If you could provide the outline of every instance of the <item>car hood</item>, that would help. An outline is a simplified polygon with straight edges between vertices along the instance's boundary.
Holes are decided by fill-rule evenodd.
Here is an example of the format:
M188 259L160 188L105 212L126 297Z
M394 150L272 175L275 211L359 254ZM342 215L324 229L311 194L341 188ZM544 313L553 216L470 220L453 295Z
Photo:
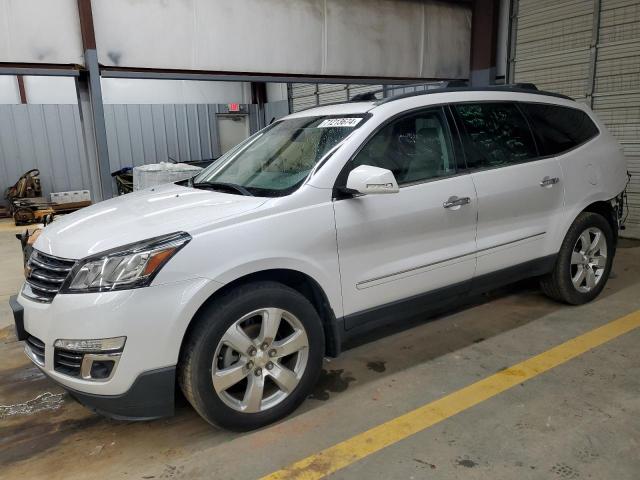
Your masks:
M34 248L45 253L63 258L78 259L107 250L162 235L180 231L191 233L194 229L256 209L266 202L266 198L243 196L190 188L170 184L136 192L99 203L60 218L46 227L34 244Z

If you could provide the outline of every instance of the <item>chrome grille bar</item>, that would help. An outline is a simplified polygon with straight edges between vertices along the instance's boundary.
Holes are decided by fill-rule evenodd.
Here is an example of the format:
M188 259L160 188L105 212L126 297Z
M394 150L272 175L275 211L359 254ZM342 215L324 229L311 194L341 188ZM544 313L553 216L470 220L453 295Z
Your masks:
M34 250L27 264L26 275L26 284L23 290L23 295L39 302L46 303L50 303L58 292L72 269L76 262L73 260L64 259L45 254L39 251Z

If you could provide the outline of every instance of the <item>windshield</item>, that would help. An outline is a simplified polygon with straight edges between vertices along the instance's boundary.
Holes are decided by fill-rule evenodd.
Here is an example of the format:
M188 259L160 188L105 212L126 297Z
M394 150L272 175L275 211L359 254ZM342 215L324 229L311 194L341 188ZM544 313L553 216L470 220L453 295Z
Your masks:
M193 187L211 188L222 187L231 193L244 193L259 196L282 196L290 193L299 187L318 162L338 144L363 123L366 118L362 115L348 115L340 117L328 116L296 118L280 121L253 136L230 151L193 179Z

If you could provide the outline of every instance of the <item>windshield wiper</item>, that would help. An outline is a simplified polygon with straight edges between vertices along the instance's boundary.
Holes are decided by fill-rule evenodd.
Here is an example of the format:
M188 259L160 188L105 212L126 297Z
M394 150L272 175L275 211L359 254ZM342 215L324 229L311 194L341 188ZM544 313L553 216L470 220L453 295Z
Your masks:
M239 193L246 196L254 196L250 191L243 186L231 183L221 182L201 182L193 183L192 181L191 186L194 188L199 188L215 190L224 190L228 191L231 190Z

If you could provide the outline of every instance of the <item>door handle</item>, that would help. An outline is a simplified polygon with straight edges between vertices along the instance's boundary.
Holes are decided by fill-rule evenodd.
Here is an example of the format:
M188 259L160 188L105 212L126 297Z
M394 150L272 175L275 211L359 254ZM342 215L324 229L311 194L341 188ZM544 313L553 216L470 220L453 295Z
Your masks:
M469 204L471 200L470 197L463 197L451 196L448 200L443 203L443 207L448 209L451 208L460 207Z
M540 186L543 187L547 187L552 186L558 183L559 183L560 179L557 177L553 177L545 176L540 182Z

